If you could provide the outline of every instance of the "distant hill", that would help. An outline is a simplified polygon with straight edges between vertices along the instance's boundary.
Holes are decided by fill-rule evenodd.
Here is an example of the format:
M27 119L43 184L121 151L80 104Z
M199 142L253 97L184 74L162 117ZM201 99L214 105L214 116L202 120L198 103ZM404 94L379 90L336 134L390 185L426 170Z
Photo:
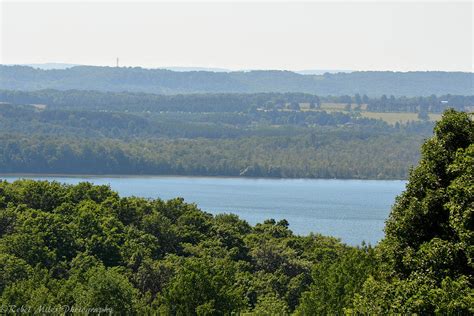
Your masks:
M355 72L352 70L343 70L325 69L307 69L303 70L299 70L293 71L296 73L306 75L322 75L326 73L348 73Z
M209 67L178 66L162 66L164 67L148 68L149 69L161 69L174 71L179 72L201 71L214 72L224 72L243 71L248 72L256 69L246 69L232 70L227 68ZM60 69L64 69L71 68L77 66L86 66L86 65L66 63L56 63L45 63L23 64L10 64L10 66L16 65L23 66L27 66L31 67L45 70ZM305 69L301 70L295 70L294 72L299 74L310 75L321 75L327 73L333 73L344 72L346 73L353 72L353 70L345 70L323 69Z
M39 69L45 70L60 69L64 69L71 68L76 66L80 66L79 64L59 63L40 63L36 64L29 64L19 65L22 66L26 66Z
M176 66L172 67L159 67L159 69L172 70L170 71L183 72L200 71L213 72L231 72L232 70L224 68L220 68L200 67L187 67Z
M448 94L469 95L474 94L474 89L473 85L474 73L452 72L359 72L314 75L304 75L288 71L211 72L207 71L175 71L160 69L151 69L124 67L113 67L79 66L63 69L42 70L26 66L10 66L0 65L0 89L23 90L55 89L61 90L74 89L87 90L145 92L163 94L216 93L293 92L302 92L323 95L366 94L370 96L379 96L383 94L399 96L425 96L433 94Z

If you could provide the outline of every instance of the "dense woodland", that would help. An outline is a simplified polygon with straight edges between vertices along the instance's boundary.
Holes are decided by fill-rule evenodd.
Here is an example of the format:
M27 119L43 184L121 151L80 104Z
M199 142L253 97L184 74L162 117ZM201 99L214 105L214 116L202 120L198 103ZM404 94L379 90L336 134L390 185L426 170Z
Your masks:
M470 91L471 95L467 96L450 94L437 96L436 95L411 97L399 97L383 95L379 97L369 97L365 94L321 96L305 93L258 93L190 94L164 95L144 93L87 91L81 90L70 90L66 91L54 90L25 91L13 90L0 90L0 102L11 104L33 104L46 105L50 108L71 109L81 109L111 111L149 112L189 112L193 113L208 112L254 112L260 110L287 110L300 111L303 105L308 109L319 110L322 102L343 104L349 110L359 111L363 105L367 111L378 112L411 112L415 113L424 112L441 113L448 108L452 108L462 111L468 111L474 109L474 90Z
M474 313L473 283L474 124L469 114L448 110L434 128L434 136L424 143L420 162L411 172L405 192L398 197L386 224L385 237L377 246L350 247L333 238L318 235L296 236L288 228L288 222L269 220L253 226L231 214L211 215L178 198L167 201L119 196L108 187L88 184L65 185L54 182L24 180L0 183L0 299L1 313L51 311L113 312L127 314L198 315L228 315L232 313L258 315L383 314L431 314L466 315Z
M137 67L105 67L79 66L66 69L43 70L24 66L12 66L0 65L0 89L24 90L56 89L61 90L78 89L85 90L145 92L163 94L194 93L245 93L268 92L301 92L322 95L353 95L357 93L377 96L394 94L396 96L423 96L448 94L467 95L473 94L473 73L464 72L358 72L315 75L303 75L288 71L211 72L205 71L176 72L162 69L145 69Z
M279 94L244 94L163 96L147 94L121 93L108 93L89 91L48 91L33 92L1 91L0 98L4 103L0 105L0 173L40 173L209 175L232 176L381 179L406 178L410 166L415 165L419 157L419 146L431 132L433 123L426 120L391 125L383 121L365 118L356 110L325 111L319 108L322 101L338 101L338 97L321 97L299 93ZM468 102L470 97L458 97L459 106L463 107L460 100Z
M433 125L428 116L450 108L468 112L474 107L474 96L448 95L420 97L397 97L391 96L369 97L365 94L322 96L304 93L198 94L162 95L146 93L70 90L66 91L52 90L24 91L0 90L0 173L129 174L318 178L401 179L407 178L408 170L419 160L419 146L431 133ZM391 124L381 120L369 119L364 114L372 112L414 113L413 121Z
M134 174L179 175L234 176L310 178L368 178L385 179L402 178L406 175L409 164L416 164L419 143L423 140L420 136L407 138L403 135L391 135L371 137L368 144L364 137L354 136L347 132L347 140L341 140L335 134L327 133L317 136L311 134L306 136L258 137L219 140L203 139L175 140L151 140L128 142L113 139L87 140L70 137L54 137L56 138L5 135L0 138L0 168L5 173L64 173L87 174Z

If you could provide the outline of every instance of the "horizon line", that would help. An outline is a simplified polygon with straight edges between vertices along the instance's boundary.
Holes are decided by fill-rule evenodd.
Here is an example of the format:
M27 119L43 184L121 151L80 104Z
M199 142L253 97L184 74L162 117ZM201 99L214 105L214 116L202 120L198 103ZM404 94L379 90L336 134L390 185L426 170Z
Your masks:
M63 70L75 67L97 67L120 68L139 68L149 70L168 70L176 72L186 72L199 71L219 73L243 72L260 71L286 71L306 75L322 75L326 73L342 73L365 72L398 72L402 73L415 72L449 72L474 73L474 69L470 71L466 70L443 70L439 69L435 70L422 69L404 70L400 70L386 69L382 70L366 69L352 69L316 68L295 69L283 68L233 68L214 66L157 66L135 65L118 65L120 66L109 64L81 64L62 62L46 62L42 63L0 63L3 66L23 66L43 70Z

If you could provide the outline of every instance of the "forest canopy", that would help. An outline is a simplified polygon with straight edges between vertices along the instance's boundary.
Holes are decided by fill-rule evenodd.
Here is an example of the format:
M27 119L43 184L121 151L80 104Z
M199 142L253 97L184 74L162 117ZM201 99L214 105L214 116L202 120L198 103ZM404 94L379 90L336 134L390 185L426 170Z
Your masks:
M353 96L322 96L300 93L213 94L193 95L158 95L141 93L85 91L74 90L68 91L46 90L32 92L2 90L0 94L0 163L0 173L127 174L224 176L383 179L406 179L409 168L419 160L419 146L430 134L434 123L429 119L449 105L462 110L467 110L474 102L473 97L452 95L409 98ZM364 116L372 107L381 113L392 111L401 117L412 117L409 121L393 123Z
M333 238L314 234L299 236L292 233L286 220L277 221L270 219L253 227L233 214L211 215L178 198L167 201L120 196L108 187L82 183L70 186L55 182L24 180L0 183L0 304L3 312L18 312L15 308L20 307L35 311L46 306L52 310L62 311L65 305L68 309L136 314L192 315L218 315L236 313L251 315L274 314L292 314L299 315L356 313L367 314L472 314L474 310L473 287L474 123L468 114L449 110L435 126L434 136L424 143L419 165L411 171L406 189L397 199L386 225L386 237L376 246L365 245L350 247Z

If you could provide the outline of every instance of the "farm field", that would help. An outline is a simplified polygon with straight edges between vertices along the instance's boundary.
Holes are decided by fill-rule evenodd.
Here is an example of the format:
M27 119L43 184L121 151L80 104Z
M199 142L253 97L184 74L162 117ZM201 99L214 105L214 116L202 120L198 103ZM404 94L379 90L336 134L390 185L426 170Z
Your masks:
M323 110L329 112L333 112L338 111L336 112L344 111L346 104L342 103L327 103L323 102L320 109L310 109L309 107L309 103L301 103L299 104L302 111L314 111ZM361 110L365 110L367 106L366 104L362 104L361 106ZM354 104L352 104L352 108L353 107L357 106Z
M366 112L365 111L361 112L362 117L377 119L381 119L385 121L390 124L395 124L396 122L405 123L409 121L419 121L418 114L416 113L399 113L377 112ZM429 117L431 121L437 121L441 119L441 114L437 114L429 113Z
M418 113L396 112L370 112L366 111L367 105L362 103L360 113L362 117L377 119L381 119L390 124L394 124L397 122L401 123L405 123L411 121L421 121L418 117ZM322 103L320 109L309 109L309 103L300 103L301 111L317 111L338 112L342 112L349 113L345 109L346 104L340 103ZM431 121L436 121L440 120L442 114L436 114L430 113L429 116ZM353 109L357 105L352 104Z

